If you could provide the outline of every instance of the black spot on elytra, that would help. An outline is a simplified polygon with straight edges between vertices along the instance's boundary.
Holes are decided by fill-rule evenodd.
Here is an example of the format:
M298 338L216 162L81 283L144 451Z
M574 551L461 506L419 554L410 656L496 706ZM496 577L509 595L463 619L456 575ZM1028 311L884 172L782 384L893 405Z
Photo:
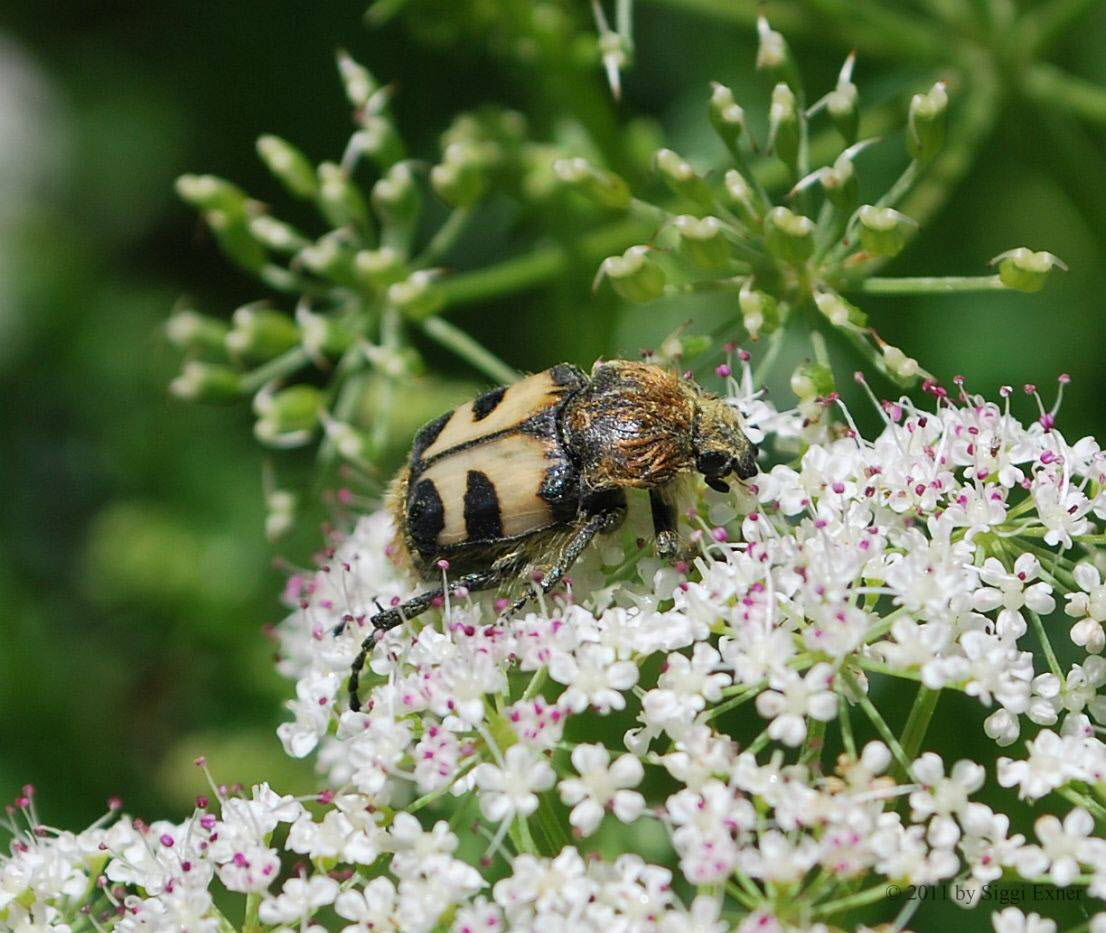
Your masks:
M416 434L412 446L411 459L413 463L420 459L427 448L431 446L441 433L445 426L452 416L453 412L448 412L423 426Z
M414 486L408 501L407 519L409 532L417 550L423 554L436 552L437 547L437 539L445 524L445 511L441 497L433 481L429 479L423 479Z
M480 421L486 417L499 405L507 391L507 387L501 386L486 393L480 396L472 402L473 417L474 421Z
M499 539L503 537L501 509L497 493L494 485L484 472L470 470L467 474L466 490L464 496L464 518L469 541L487 541Z

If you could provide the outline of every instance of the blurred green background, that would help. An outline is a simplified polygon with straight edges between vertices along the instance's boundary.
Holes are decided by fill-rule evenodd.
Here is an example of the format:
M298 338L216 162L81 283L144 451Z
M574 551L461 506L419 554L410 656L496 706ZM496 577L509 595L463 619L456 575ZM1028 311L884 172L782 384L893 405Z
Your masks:
M181 300L221 317L264 292L223 260L191 210L175 199L172 181L183 171L210 171L232 179L256 197L277 199L277 188L253 153L255 137L270 130L296 142L314 159L337 156L349 135L349 116L332 60L341 46L398 89L393 108L411 151L431 157L438 136L458 110L490 102L520 107L538 130L556 123L557 88L535 87L532 72L425 19L412 35L410 17L370 30L362 2L197 4L159 0L94 4L9 0L0 11L0 412L0 797L33 780L52 824L79 827L115 793L142 816L181 815L202 785L189 763L202 751L225 782L265 777L286 787L310 787L310 771L286 760L273 734L288 687L274 674L264 624L279 620L281 577L263 533L262 452L252 437L249 408L204 408L170 399L165 389L179 362L161 330L170 309ZM1013 98L946 206L888 272L899 274L981 274L991 256L1019 244L1054 251L1072 267L1042 293L867 301L877 328L942 379L964 372L975 391L1035 381L1050 395L1059 372L1073 376L1061 423L1069 437L1106 433L1103 298L1106 292L1106 154L1102 127ZM598 71L573 105L610 116L612 133L632 114L655 119L667 143L689 157L716 154L706 119L707 82L717 77L764 101L769 90L752 75L755 36L750 26L669 2L641 3L624 101L615 108ZM454 319L518 369L537 369L566 358L585 365L598 355L634 354L689 317L703 330L726 311L718 299L630 307L590 294L591 269L581 269L545 289L458 311ZM1096 8L1060 39L1049 58L1086 78L1106 83L1106 11ZM829 87L848 47L814 19L789 34L811 87ZM911 79L911 63L862 55L856 74L861 91ZM473 266L513 251L512 229L503 226L469 246ZM303 565L321 539L312 518L278 552ZM442 353L430 357L460 381L484 381ZM898 144L872 159L888 175L902 167ZM307 461L284 457L293 485L307 483ZM960 720L984 718L976 705L949 700ZM785 379L769 387L782 408L790 403ZM958 730L966 754L975 727Z

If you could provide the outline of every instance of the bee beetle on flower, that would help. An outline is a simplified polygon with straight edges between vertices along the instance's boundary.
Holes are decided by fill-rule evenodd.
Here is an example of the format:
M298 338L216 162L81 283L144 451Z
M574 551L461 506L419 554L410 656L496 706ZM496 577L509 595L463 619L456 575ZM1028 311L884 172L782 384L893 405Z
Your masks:
M648 489L658 555L672 560L680 549L677 522L678 483L687 475L697 471L714 490L727 491L726 476L750 479L756 472L756 447L746 438L738 412L725 401L658 365L617 360L596 363L590 377L573 365L561 364L488 392L425 425L415 436L409 459L392 484L388 505L397 529L392 551L395 562L424 580L433 580L445 565L461 574L448 589L485 590L504 584L531 568L542 568L540 591L548 592L557 585L597 534L617 529L626 513L628 488ZM421 613L446 594L439 586L371 617L372 631L353 664L349 686L351 709L359 709L358 680L366 655L380 634ZM508 615L520 610L532 595L530 590L509 606Z

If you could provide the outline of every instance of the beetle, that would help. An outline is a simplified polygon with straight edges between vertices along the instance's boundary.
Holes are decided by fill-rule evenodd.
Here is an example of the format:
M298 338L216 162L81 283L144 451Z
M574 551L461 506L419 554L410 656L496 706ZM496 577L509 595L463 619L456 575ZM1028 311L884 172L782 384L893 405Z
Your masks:
M393 481L386 501L397 531L389 552L401 568L424 580L434 580L445 566L460 574L447 588L474 591L492 589L541 565L540 590L545 594L558 584L596 535L618 528L627 511L626 488L649 490L657 553L669 561L680 551L676 510L678 481L688 473L699 472L714 490L729 491L724 477L751 478L756 472L757 450L743 432L740 416L729 404L659 365L621 360L596 362L590 375L566 362L488 392L425 425L416 433L408 461ZM426 611L447 592L440 585L371 617L372 633L365 639L351 669L349 688L350 709L359 710L358 681L368 652L382 633ZM512 604L504 616L518 612L535 593L532 588Z

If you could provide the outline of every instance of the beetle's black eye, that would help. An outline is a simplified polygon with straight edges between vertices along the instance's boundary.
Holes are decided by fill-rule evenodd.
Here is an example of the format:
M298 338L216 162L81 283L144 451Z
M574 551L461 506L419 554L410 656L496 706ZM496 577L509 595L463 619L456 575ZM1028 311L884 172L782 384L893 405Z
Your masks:
M728 493L730 490L729 484L715 477L707 477L705 481L708 486L721 493Z
M696 463L696 469L707 476L716 476L725 474L729 468L729 457L724 453L717 451L706 451L699 454Z

